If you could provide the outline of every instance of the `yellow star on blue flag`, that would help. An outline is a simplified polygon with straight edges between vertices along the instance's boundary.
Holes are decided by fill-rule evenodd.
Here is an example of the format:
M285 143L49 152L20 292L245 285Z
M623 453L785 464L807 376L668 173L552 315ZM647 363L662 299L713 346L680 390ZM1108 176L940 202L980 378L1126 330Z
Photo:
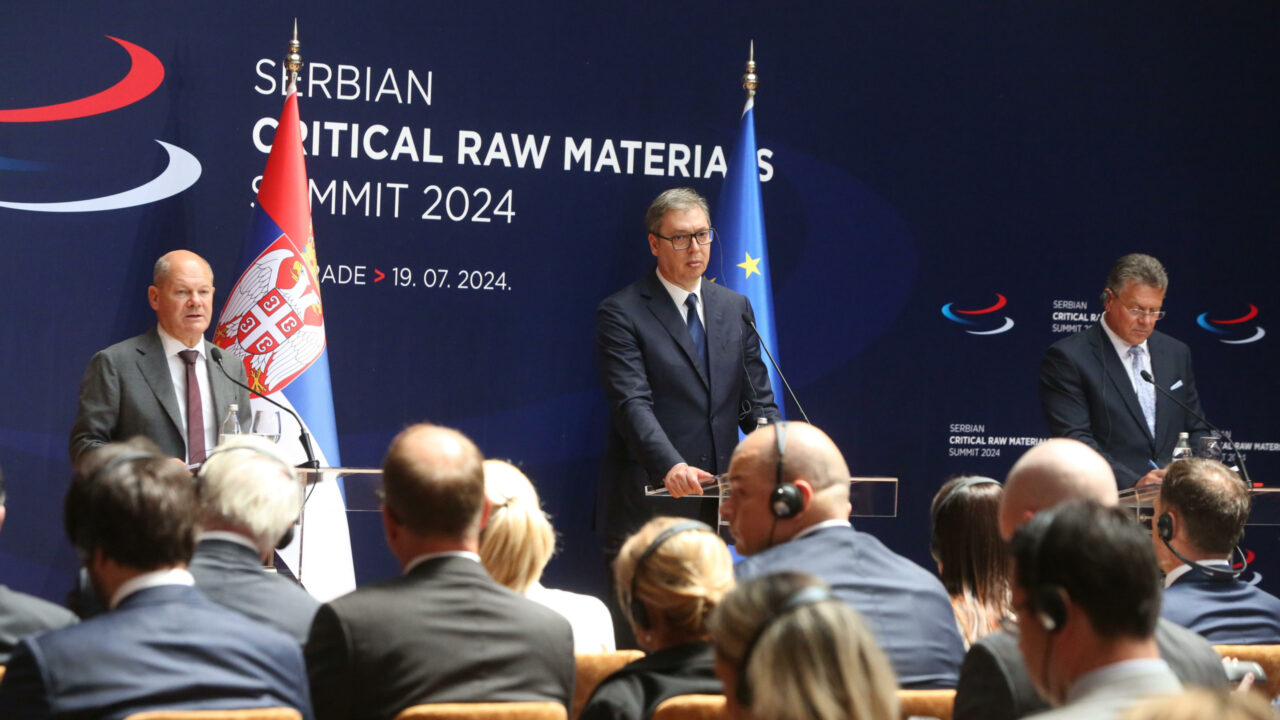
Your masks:
M763 258L752 258L748 252L745 253L745 260L743 263L739 263L737 266L745 270L745 274L744 279L750 278L752 274L762 275L759 268L759 264Z

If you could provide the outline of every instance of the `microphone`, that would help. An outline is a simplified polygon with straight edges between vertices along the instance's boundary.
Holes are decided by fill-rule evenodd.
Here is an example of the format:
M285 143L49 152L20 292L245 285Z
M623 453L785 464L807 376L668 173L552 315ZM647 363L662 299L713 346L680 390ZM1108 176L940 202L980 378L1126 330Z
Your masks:
M778 374L795 406L800 413L805 422L809 424L809 419L795 394L781 370L763 340L750 313L745 311L742 315L742 320L752 329L759 341L759 345L765 352L772 366Z
M306 462L296 466L301 468L318 469L320 464L315 458L309 434L305 426L296 412L271 398L260 394L260 398L284 411L294 418L301 430L299 438L307 458ZM210 349L210 355L218 368L227 379L234 384L251 392L256 392L246 384L237 380L229 374L222 364L222 351L218 348L214 347Z
M1253 486L1248 475L1243 454L1239 451L1230 435L1225 433L1203 416L1181 401L1171 393L1155 383L1151 373L1144 369L1140 371L1140 375L1143 380L1149 383L1158 391L1185 411L1203 423L1225 440L1235 455L1240 468L1240 473L1248 488L1252 489Z

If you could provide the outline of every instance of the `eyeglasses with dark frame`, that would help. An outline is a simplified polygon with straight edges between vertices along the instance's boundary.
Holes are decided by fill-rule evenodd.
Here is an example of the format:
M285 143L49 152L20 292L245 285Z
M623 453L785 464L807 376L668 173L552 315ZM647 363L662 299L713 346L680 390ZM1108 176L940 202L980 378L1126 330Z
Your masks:
M708 228L692 234L685 234L668 237L655 233L652 234L658 238L672 243L673 249L678 251L683 250L687 250L695 239L700 246L708 245L716 239L716 232L714 228Z

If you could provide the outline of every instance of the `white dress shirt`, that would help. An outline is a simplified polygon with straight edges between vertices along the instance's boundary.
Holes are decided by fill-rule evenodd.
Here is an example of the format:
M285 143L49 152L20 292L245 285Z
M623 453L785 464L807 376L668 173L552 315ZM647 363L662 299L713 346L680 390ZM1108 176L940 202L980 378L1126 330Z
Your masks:
M219 426L221 419L214 416L215 408L211 392L203 338L197 343L197 347L188 348L180 341L172 337L162 327L156 326L162 344L175 390L184 437L188 435L187 420L187 396L186 365L178 353L190 349L199 352L195 365L195 374L199 385L204 419L205 443L206 453L211 452L216 445ZM183 459L190 464L189 441L187 447L188 455Z

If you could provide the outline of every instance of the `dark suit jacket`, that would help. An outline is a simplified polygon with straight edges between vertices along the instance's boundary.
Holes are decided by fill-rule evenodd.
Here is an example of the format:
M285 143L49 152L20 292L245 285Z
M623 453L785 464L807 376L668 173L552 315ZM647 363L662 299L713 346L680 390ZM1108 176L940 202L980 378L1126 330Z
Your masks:
M1147 426L1127 369L1100 323L1053 344L1042 357L1039 385L1042 408L1052 436L1078 439L1102 453L1112 467L1120 489L1131 487L1156 465L1162 468L1169 463L1180 431L1198 435L1208 432L1208 427L1160 393L1156 391L1156 430L1154 438ZM1154 382L1203 416L1195 384L1190 352L1185 344L1155 330L1147 340Z
M26 636L76 623L78 619L70 610L30 595L14 591L0 584L0 665L7 663L11 653L20 639Z
M320 603L298 585L277 575L264 572L255 551L233 542L209 539L198 543L189 567L198 587L213 601L238 612L253 620L275 628L295 638L301 646L305 641Z
M384 720L413 705L432 702L555 701L569 707L575 678L572 631L564 617L497 584L479 563L467 558L444 555L419 564L408 575L365 587L320 607L305 649L314 703L319 720L355 719Z
M166 455L182 458L186 455L185 419L180 415L176 392L157 329L153 327L149 331L106 348L92 357L81 381L77 416L70 435L69 453L73 466L83 453L106 443L125 440L141 434L155 442ZM214 402L214 423L221 423L230 403L237 403L242 426L247 430L252 417L249 393L228 381L209 358L206 362L211 395ZM223 366L236 380L245 381L243 364L224 357ZM213 346L205 340L206 357Z
M659 704L670 697L692 694L723 694L723 687L714 672L714 651L710 643L698 642L670 648L650 654L629 664L605 678L592 694L579 716L579 720L644 720L651 717Z
M932 574L884 546L876 537L846 527L830 527L772 547L735 565L735 574L739 581L781 571L804 571L825 580L839 597L859 612L889 659L903 689L954 688L964 655L963 641L959 633L950 600L940 581Z
M697 517L701 506L708 507L714 523L715 501L644 499L644 485L658 486L670 468L681 462L715 473L724 472L738 440L738 428L748 433L756 427L756 417L779 418L756 335L742 320L743 313L753 313L745 296L706 280L702 282L709 374L701 365L681 309L677 308L653 269L643 278L603 301L597 310L597 363L613 419L601 470L597 525L612 541L626 537L656 513Z
M73 626L24 639L15 651L0 687L0 717L15 720L37 718L120 718L137 712L159 709L200 709L284 706L297 708L308 720L312 715L300 646L290 638L209 601L195 587L166 585L141 590L125 598L115 610Z
M964 660L954 704L954 720L1013 720L1049 709L1049 705L1036 693L1018 647L1018 636L1000 630L983 638L972 646ZM1220 655L1202 638L1163 619L1157 623L1155 637L1161 655L1184 686L1195 686L1217 689L1226 688L1227 682Z
M1280 644L1280 599L1239 579L1219 579L1193 570L1184 574L1163 592L1162 617L1202 636L1213 644Z

